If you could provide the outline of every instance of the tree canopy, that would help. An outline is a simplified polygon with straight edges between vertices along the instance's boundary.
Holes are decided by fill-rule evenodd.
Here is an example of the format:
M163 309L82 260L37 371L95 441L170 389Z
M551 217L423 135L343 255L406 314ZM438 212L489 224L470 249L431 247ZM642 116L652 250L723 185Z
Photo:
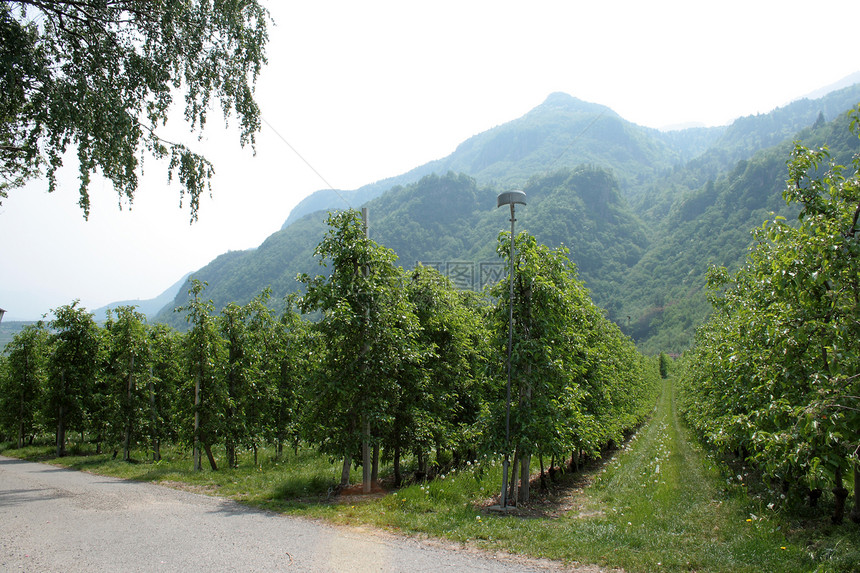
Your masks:
M79 163L80 205L86 218L91 207L88 189L92 174L99 172L112 182L121 203L132 203L138 183L139 163L145 155L169 159L169 179L178 178L181 185L180 204L187 193L192 222L197 218L200 194L207 190L214 171L212 164L185 144L164 139L158 133L168 120L176 94L184 93L184 115L192 130L203 130L213 98L219 103L226 122L234 113L239 123L241 145L252 144L260 125L260 112L254 97L254 84L266 60L268 13L257 0L234 1L214 0L78 0L72 1L26 0L20 1L0 0L0 169L0 200L8 191L44 174L51 192L56 188L56 173L70 147L76 150Z
M756 234L757 242L750 250L746 264L732 276L725 268L713 268L709 277L715 311L708 323L700 329L685 377L688 385L688 418L705 439L724 452L737 452L795 495L817 491L831 481L836 499L833 522L841 522L847 491L841 483L853 465L857 476L860 435L858 368L860 361L860 325L856 319L860 310L860 245L857 235L860 212L860 156L855 155L849 168L836 164L827 148L813 149L797 144L792 153L784 199L801 207L796 225L778 217L765 223ZM860 136L860 110L853 110L847 122L854 134ZM860 480L855 480L855 489L860 493ZM857 508L851 518L860 521Z

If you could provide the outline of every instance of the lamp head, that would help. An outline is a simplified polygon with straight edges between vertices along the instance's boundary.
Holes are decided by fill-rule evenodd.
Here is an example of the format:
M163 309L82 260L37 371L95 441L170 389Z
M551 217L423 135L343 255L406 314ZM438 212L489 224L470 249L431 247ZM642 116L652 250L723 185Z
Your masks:
M521 204L526 205L526 193L520 190L515 190L513 191L503 192L498 195L497 202L497 208L506 205Z

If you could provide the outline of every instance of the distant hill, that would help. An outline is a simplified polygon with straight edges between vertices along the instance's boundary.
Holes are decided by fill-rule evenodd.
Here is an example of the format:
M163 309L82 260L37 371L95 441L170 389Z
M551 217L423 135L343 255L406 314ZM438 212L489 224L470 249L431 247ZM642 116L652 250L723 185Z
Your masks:
M35 324L36 321L13 321L3 320L0 324L0 354L4 354L6 345L26 326L30 324Z
M499 188L521 186L533 176L585 163L612 170L624 185L630 180L644 180L662 169L668 169L702 152L723 133L724 128L700 128L676 132L662 132L628 123L607 107L583 101L563 93L553 93L540 105L522 117L474 136L463 142L448 157L425 164L404 174L367 185L353 191L320 190L307 197L294 208L284 224L284 228L305 215L318 210L339 209L359 206L396 186L412 183L431 173L444 174L450 171L466 173L482 185L492 185Z
M819 112L829 120L860 100L860 84L843 85L851 76L819 98L802 98L769 113L739 118L730 126L663 131L642 127L625 121L608 107L583 101L564 93L553 93L540 105L522 117L472 137L462 143L448 157L425 164L400 175L366 185L356 190L320 190L306 197L291 211L282 229L304 216L316 211L360 206L396 186L412 183L431 173L463 172L475 178L479 184L489 184L499 188L520 186L532 176L563 167L587 163L613 170L623 193L630 198L641 197L643 186L668 169L673 169L712 150L719 150L719 155L710 157L716 169L708 171L709 178L730 167L732 163L761 149L774 145L814 122Z
M467 286L476 289L482 286L479 274L482 264L491 267L499 262L495 250L496 236L507 224L508 213L496 209L496 189L478 186L474 178L450 172L444 176L429 175L410 185L396 187L368 203L370 238L398 253L400 265L410 269L418 261L431 265L456 266L471 276ZM612 174L600 168L584 166L574 170L562 170L544 177L534 178L524 186L529 204L519 217L521 228L536 235L539 241L553 246L568 245L583 277L589 284L606 284L620 278L644 253L648 243L646 231L619 192L618 184ZM245 303L269 285L278 296L297 290L296 275L301 272L316 274L325 271L313 257L313 251L325 233L324 214L319 212L302 219L269 237L260 247L252 251L226 253L195 273L193 277L208 283L206 294L220 308L231 302ZM184 319L164 309L157 319L181 327ZM170 307L178 306L185 301L184 288Z
M186 284L190 273L184 276L178 281L158 296L152 299L142 300L138 299L114 302L94 310L93 313L96 321L105 321L107 318L107 310L116 308L120 306L136 306L138 311L143 313L150 319L154 318L165 306L170 304L176 297L181 287Z
M795 139L810 147L827 146L835 159L846 166L860 149L860 141L849 132L847 119L843 115L828 123L815 122L772 147L758 151L748 159L740 159L732 168L697 188L673 194L672 206L652 234L652 246L618 285L620 297L619 323L631 317L624 329L637 340L643 350L657 352L661 349L679 350L684 346L678 342L691 340L697 326L710 310L704 296L705 274L710 265L718 265L736 269L743 260L752 241L751 231L778 213L793 222L798 208L786 206L782 196L788 174L786 165Z
M526 190L529 204L516 212L521 226L549 245L565 244L598 305L648 352L684 350L697 325L709 310L703 291L704 273L710 264L738 265L746 252L752 227L759 227L770 211L785 211L781 197L791 141L795 139L834 146L847 154L858 141L845 135L845 122L832 120L860 101L860 85L853 85L816 100L803 99L769 113L740 118L730 126L661 132L627 122L607 108L556 93L525 116L464 141L450 157L424 165L396 178L364 187L351 196L339 192L353 207L369 206L371 238L397 252L402 266L409 268L418 260L451 269L480 286L482 263L492 263L497 234L508 226L506 213L496 209L495 195L516 186ZM206 294L220 308L232 301L245 303L269 285L276 299L298 288L295 278L298 272L322 273L312 253L325 232L324 193L306 201L307 214L296 208L284 226L255 250L226 253L192 275L209 283ZM175 300L156 317L182 328L184 320L169 310L184 302L186 288L180 288Z
M860 71L859 71L845 77L838 81L832 84L816 90L806 95L802 99L806 99L813 100L825 97L831 93L854 85L855 84L860 83Z

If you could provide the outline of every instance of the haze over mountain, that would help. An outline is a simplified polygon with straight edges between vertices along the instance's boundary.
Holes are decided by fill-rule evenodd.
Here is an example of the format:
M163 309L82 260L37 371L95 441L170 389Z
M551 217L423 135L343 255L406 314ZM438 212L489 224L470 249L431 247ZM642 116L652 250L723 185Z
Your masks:
M166 289L158 296L152 299L143 300L137 299L115 302L96 309L92 311L97 321L102 321L107 319L107 310L116 308L119 306L136 306L137 310L148 316L154 316L167 305L171 305L180 288L185 285L191 273L187 273L178 281Z
M496 193L519 186L527 192L528 205L518 211L518 230L527 230L549 246L565 244L597 303L647 351L682 351L689 343L696 326L709 310L703 293L704 273L710 264L738 265L750 242L749 230L762 224L771 211L787 212L781 198L791 140L828 143L843 155L857 148L856 139L846 136L847 122L833 120L860 101L860 85L852 85L815 100L802 99L766 114L743 117L726 127L694 128L666 132L630 124L608 108L559 93L551 94L542 104L520 118L467 139L450 156L353 191L320 191L305 199L290 214L283 227L254 250L226 252L192 275L209 283L205 294L219 309L229 302L245 303L268 286L273 289L273 301L298 288L296 273L323 273L312 253L325 232L325 209L368 206L371 238L397 252L402 266L409 268L420 260L456 272L459 279L477 288L493 269L496 235L508 227L507 215L495 209ZM185 320L171 311L185 301L185 286L156 318L181 328Z
M467 139L449 156L415 168L404 174L366 185L354 191L320 190L305 198L292 210L283 227L314 211L354 207L378 196L394 186L412 183L431 173L442 174L452 171L466 173L480 183L502 188L522 185L532 176L560 167L586 163L611 167L619 178L646 174L670 167L701 152L717 139L725 128L688 129L683 137L629 123L605 106L586 102L562 93L553 93L540 105L522 117Z

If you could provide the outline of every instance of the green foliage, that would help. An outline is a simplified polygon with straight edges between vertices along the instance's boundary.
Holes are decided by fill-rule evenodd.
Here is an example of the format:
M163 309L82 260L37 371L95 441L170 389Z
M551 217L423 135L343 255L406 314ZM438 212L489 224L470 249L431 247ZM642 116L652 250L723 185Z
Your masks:
M395 482L400 483L400 453L411 450L421 459L435 447L439 458L441 451L452 451L454 456L466 456L476 451L480 442L480 428L478 422L485 403L486 386L483 374L486 360L487 331L483 322L483 305L475 294L456 290L450 280L435 270L418 264L405 283L406 295L418 322L416 342L421 351L420 361L408 364L398 379L398 397L391 424L387 428L386 446L391 449L394 462Z
M232 303L222 310L219 322L220 333L226 345L226 362L224 366L226 381L226 400L224 418L224 437L228 466L234 467L238 464L237 447L247 446L255 449L270 428L268 418L272 408L277 416L275 435L283 439L286 430L279 427L283 424L284 408L288 412L294 405L287 385L275 383L281 378L279 370L283 367L295 369L296 365L284 365L282 344L289 345L290 341L277 323L274 314L266 304L270 295L268 289L243 307Z
M249 308L232 303L222 310L219 322L219 330L226 347L225 366L225 387L224 438L226 450L227 465L234 468L237 464L236 446L248 437L249 430L248 425L256 422L254 403L256 397L253 391L256 387L257 371L256 357L257 352L249 335L246 322Z
M661 378L665 379L668 378L671 368L672 361L670 357L665 354L666 353L661 352L659 356L659 369Z
M727 128L659 132L628 124L604 108L556 94L522 118L465 141L450 157L421 167L408 174L343 195L354 205L368 201L371 237L395 251L406 269L415 264L458 261L478 263L495 259L493 239L500 229L500 215L494 208L497 193L515 184L526 191L529 205L518 213L521 226L549 247L566 246L594 300L645 354L681 353L691 345L696 329L712 310L706 296L705 275L710 264L738 269L751 242L749 231L774 213L793 219L799 209L781 200L790 136L798 134L815 146L827 144L838 161L847 161L859 145L842 122L826 122L857 100L860 86L836 92L820 100L795 102L768 115L744 118ZM266 286L272 287L273 301L296 290L295 274L313 272L313 249L325 234L325 214L319 211L301 218L296 208L286 226L254 250L222 255L194 275L210 284L209 294L220 308L233 301L244 305ZM183 292L174 304L185 304ZM169 311L157 319L170 321ZM309 198L308 205L326 206Z
M211 446L223 435L224 427L225 404L227 397L223 372L225 343L219 334L213 314L214 306L211 300L204 301L201 297L206 285L194 279L190 293L192 299L188 306L177 310L186 313L186 318L191 326L184 340L184 355L185 376L182 390L184 413L184 427L191 429L190 437L194 447L195 469L200 470L200 446L204 447L209 455L210 463L216 470L210 450Z
M83 431L88 425L87 415L95 397L94 387L98 373L102 346L101 335L92 315L74 301L71 305L66 305L53 310L54 318L48 325L52 331L51 352L46 392L45 415L47 422L56 424L57 456L66 454L66 431L71 430Z
M268 403L264 405L266 414L262 423L263 437L277 444L279 455L285 442L291 441L298 444L303 413L305 382L309 375L312 354L311 335L308 323L301 318L296 309L297 303L295 297L288 297L285 301L285 307L278 322L270 327L269 319L271 315L259 310L257 319L252 323L261 341L263 371L268 384Z
M178 441L180 434L180 423L184 400L180 392L184 378L183 350L184 340L179 334L164 325L155 325L149 329L150 369L146 381L149 407L143 423L143 431L155 461L160 459L160 447L162 442L169 443Z
M4 95L0 115L0 197L6 197L6 188L19 186L45 171L51 192L56 186L56 174L70 145L76 148L80 174L80 206L87 218L90 206L89 187L91 175L99 171L112 182L121 202L132 202L137 186L138 157L143 151L157 158L169 158L169 176L178 178L182 186L181 196L188 192L192 222L197 216L199 200L213 174L212 164L184 144L167 141L158 135L158 129L166 123L177 87L184 91L185 116L192 130L204 128L213 98L217 100L226 120L235 113L239 121L241 145L254 144L254 133L260 129L260 111L253 97L254 83L266 59L268 12L255 0L240 2L143 2L124 0L116 2L3 2L0 6L0 55L4 71L0 76L0 90Z
M215 469L212 445L224 443L228 467L236 466L240 450L274 441L280 454L285 443L314 445L324 454L344 457L346 471L362 442L380 446L394 464L400 481L400 460L411 454L421 474L430 475L503 444L498 423L500 346L504 297L491 293L498 303L491 309L477 293L460 291L436 270L420 265L408 273L395 265L395 253L368 238L357 211L346 211L329 216L330 230L315 250L329 274L298 277L307 289L301 300L289 296L279 321L269 306L269 289L245 305L228 304L216 319L212 300L204 300L205 283L192 279L188 304L181 308L190 327L182 336L162 326L149 328L133 306L110 310L104 329L94 331L93 340L105 342L98 363L105 367L89 373L88 400L77 408L99 443L123 444L124 459L134 445L146 444L157 460L161 440L190 439L196 469L203 449ZM645 362L628 339L594 305L562 248L552 250L524 234L520 247L517 295L519 324L517 355L523 399L514 412L521 452L558 456L575 447L594 455L638 423L652 400ZM294 311L295 306L319 319L309 324ZM470 187L471 181L450 175L448 181Z
M653 403L656 378L649 373L631 340L623 335L592 302L564 248L551 249L537 243L533 236L521 232L516 241L513 321L511 439L520 456L543 455L560 458L570 451L583 451L593 456L609 443L621 443L624 433L639 424ZM497 284L490 292L498 301L492 312L493 348L498 352L495 364L505 364L504 351L508 337L510 278ZM496 440L505 435L499 428L505 405L505 392L498 391L494 411ZM498 245L499 255L510 260L510 235L502 233ZM505 372L496 370L496 380L501 380ZM504 442L494 442L499 447L504 448Z
M144 381L149 374L150 352L147 328L144 315L138 312L131 306L121 306L107 313L107 321L104 326L106 350L105 382L107 387L101 400L103 407L109 407L113 410L100 417L99 423L107 425L108 437L114 444L122 444L124 461L129 459L130 448L142 437L141 431L150 396Z
M41 321L21 329L4 348L3 370L0 374L0 425L3 429L3 433L16 438L17 447L23 447L26 438L31 438L36 434L39 411L47 380L47 372L49 348L49 334Z
M857 377L860 333L856 318L860 309L860 244L857 239L860 198L860 157L855 156L850 170L834 162L826 148L812 149L796 144L792 152L785 201L801 206L797 225L789 225L784 218L776 217L758 230L746 264L731 277L726 269L713 269L709 276L716 313L698 335L696 348L687 363L690 420L704 438L721 450L739 452L769 475L791 486L795 496L832 482L836 490L844 490L841 477L850 472L860 446L860 407ZM852 114L850 125L855 134L859 134L860 109ZM838 494L834 520L840 520Z
M304 430L308 442L318 444L323 452L349 458L359 447L369 425L377 436L381 427L390 424L396 407L397 388L396 381L401 372L420 359L415 340L417 322L404 294L402 273L394 264L396 257L393 252L368 239L359 214L351 210L330 215L328 222L330 229L316 250L321 265L330 266L329 276L300 276L298 280L306 285L306 292L301 301L302 312L321 312L321 317L315 327L321 338L313 359L314 375Z

